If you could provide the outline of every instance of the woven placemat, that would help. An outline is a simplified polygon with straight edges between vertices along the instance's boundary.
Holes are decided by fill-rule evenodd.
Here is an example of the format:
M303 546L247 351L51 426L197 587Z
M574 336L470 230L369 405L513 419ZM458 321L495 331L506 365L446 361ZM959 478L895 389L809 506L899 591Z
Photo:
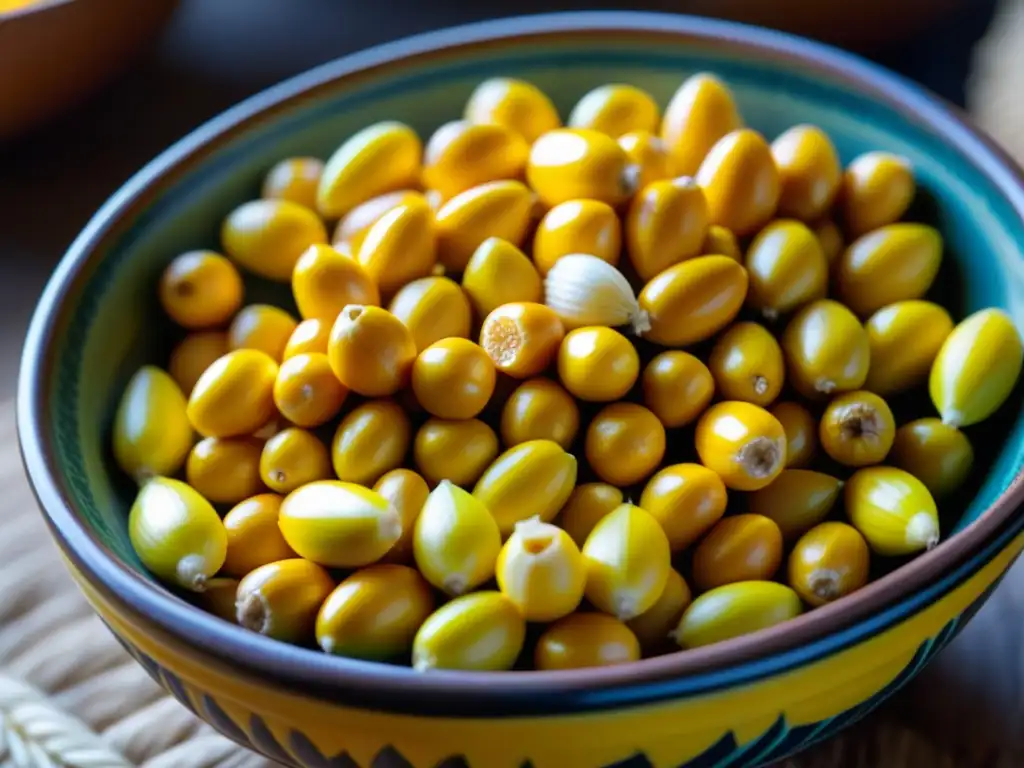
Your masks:
M125 768L130 765L151 768L262 768L277 765L235 745L200 721L163 692L123 650L93 612L70 579L43 524L18 458L13 403L0 404L0 517L4 529L0 541L0 673L0 768Z

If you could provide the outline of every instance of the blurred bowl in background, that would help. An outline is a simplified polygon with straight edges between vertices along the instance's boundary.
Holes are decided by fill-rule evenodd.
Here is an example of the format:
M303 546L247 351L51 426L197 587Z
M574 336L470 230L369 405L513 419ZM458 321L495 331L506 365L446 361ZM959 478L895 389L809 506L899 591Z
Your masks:
M80 101L127 65L168 19L178 0L37 0L6 11L10 4L0 1L0 141L9 139L39 124Z

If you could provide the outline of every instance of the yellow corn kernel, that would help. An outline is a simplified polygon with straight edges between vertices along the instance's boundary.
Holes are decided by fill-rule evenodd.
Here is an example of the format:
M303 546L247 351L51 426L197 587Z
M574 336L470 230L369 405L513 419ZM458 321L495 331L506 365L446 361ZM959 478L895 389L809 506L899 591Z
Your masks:
M377 285L356 260L343 255L329 245L318 245L310 248L299 258L292 276L293 295L300 314L304 319L319 319L331 325L344 307L351 304L368 305L380 305L380 295Z
M297 321L287 312L275 306L264 304L253 304L245 307L235 315L228 329L228 346L230 350L245 349L256 349L264 352L279 363L283 358L284 350L291 335L297 326Z
M802 468L808 465L817 452L818 443L817 438L818 422L804 406L796 402L778 402L770 409L770 413L778 419L786 434L786 468Z
M946 339L933 362L929 378L930 396L944 423L957 427L971 426L991 416L1010 396L1024 364L1024 351L1020 332L1005 312L993 308L975 312L959 323Z
M385 473L400 466L408 450L411 440L411 427L409 419L404 410L395 402L388 400L373 400L364 403L349 412L340 422L334 435L331 451L335 473L340 480L369 486Z
M789 586L767 581L748 581L730 584L714 589L696 598L684 613L674 634L677 643L684 649L701 647L759 631L779 624L800 615L803 609L799 596Z
M725 485L715 472L698 464L682 463L664 467L651 477L641 495L639 505L657 520L667 535L672 551L676 552L684 550L695 542L722 519L726 509L728 495Z
M386 473L380 477L373 487L388 503L398 511L402 526L402 535L385 557L384 562L408 564L413 563L413 536L415 523L426 501L430 490L424 478L412 470L400 468Z
M974 452L970 441L964 433L936 418L923 418L905 424L897 430L889 458L894 466L908 472L922 482L936 499L946 496L957 490L968 477L974 461Z
M643 371L642 382L644 404L655 414L665 427L672 428L684 426L697 418L710 403L715 391L714 378L705 364L695 356L681 351L667 351L654 356Z
M432 272L437 259L437 237L433 213L424 199L415 198L399 205L379 218L369 229L355 253L356 259L366 273L377 285L382 294L391 294L413 280L429 276Z
M560 445L565 451L569 449L579 429L580 419L579 409L574 399L558 383L545 378L536 378L524 382L515 389L503 407L500 426L502 441L509 448L528 441L541 439L550 440Z
M327 243L327 232L323 223L313 210L286 200L257 200L245 203L233 210L225 219L221 228L221 241L224 251L234 262L256 275L279 282L289 282L298 259L311 245Z
M285 199L312 209L316 208L317 191L324 168L324 164L320 159L313 157L291 157L276 163L265 176L261 190L261 197L265 199Z
M939 522L935 502L928 490L921 481L904 471L893 467L880 466L860 469L846 482L844 493L845 508L850 521L865 538L874 552L884 556L899 556L933 548L939 541Z
M646 284L639 295L639 306L649 315L650 329L643 337L662 346L684 346L707 339L732 322L742 307L747 294L748 276L742 265L727 256L712 255L693 258L671 267L660 273Z
M825 522L808 531L796 544L790 556L788 566L788 582L804 601L813 606L820 606L845 596L866 585L869 578L870 552L863 536L852 526L839 522Z
M503 305L494 310L484 319L480 334L480 345L489 355L497 370L515 378L528 378L543 372L555 358L565 333L563 324L553 310L542 304L526 302L519 302Z
M514 603L527 621L550 622L572 613L583 599L586 573L582 556L578 547L563 529L534 517L517 523L513 532L502 548L496 563L496 578L500 591Z
M331 156L325 165L317 193L317 208L325 218L339 218L361 203L391 191L413 188L419 183L422 149L421 140L409 126L394 121L383 121L364 128L347 139Z
M521 181L508 180L485 183L460 193L443 204L435 215L438 241L438 260L450 272L462 272L478 247L490 237L499 237L517 246L523 243L532 219L535 196Z
M672 644L672 634L686 609L692 601L692 591L681 574L674 570L670 570L668 579L661 595L652 607L640 615L627 622L627 626L637 638L644 653L648 655L656 655L669 651Z
M555 129L541 136L532 145L526 170L527 180L544 204L551 207L570 200L585 199L597 200L614 206L624 202L635 192L639 168L630 164L624 150L613 138L597 131L586 129Z
M684 177L655 182L640 190L630 204L625 222L627 250L633 268L642 280L648 281L666 269L680 262L700 254L708 228L708 207L704 193L692 178Z
M446 277L432 276L412 281L403 287L396 293L389 306L389 311L406 325L412 335L418 351L421 352L434 343L450 338L468 338L471 327L471 309L466 294L458 284Z
M793 220L778 220L765 227L755 238L748 249L745 261L750 283L748 303L769 319L774 319L812 301L825 298L828 286L828 262L816 236L804 223Z
M186 477L188 484L210 502L220 504L235 504L250 496L264 490L259 471L260 456L263 446L262 442L253 438L206 438L195 445L189 455L186 465Z
M289 494L282 503L279 514L279 525L286 542L302 557L328 567L352 568L370 564L384 556L401 537L401 520L397 511L378 493L362 486L342 481L324 480L307 484Z
M430 483L436 484L446 479L458 486L469 486L476 482L497 456L499 449L498 439L491 427L479 419L447 420L433 418L427 420L417 432L413 446L413 454L416 467Z
M895 420L887 403L876 394L866 391L855 391L838 396L830 402L821 419L819 430L819 443L832 459L847 466L857 467L880 463L888 454L895 436Z
M787 325L781 339L782 346L787 362L787 377L796 390L805 397L819 399L823 396L860 389L866 381L870 362L870 345L867 332L853 313L843 305L835 301L823 299L811 303L799 311Z
M632 85L616 83L599 86L591 90L576 103L567 121L567 126L571 128L595 130L617 139L628 132L642 130L650 132L656 130L660 119L658 106L650 94Z
M578 613L566 617L551 625L540 637L534 652L534 666L539 670L563 670L615 665L639 660L641 652L639 641L626 624L610 616L598 613Z
M611 328L597 326L574 329L565 336L560 346L557 361L557 367L560 380L567 390L578 399L593 402L608 402L620 399L626 395L633 386L639 375L639 357L635 347L626 337Z
M175 474L184 462L193 444L194 436L188 413L188 404L182 390L170 375L155 366L143 366L130 379L121 397L115 416L113 430L113 454L119 467L138 482L154 476Z
M755 580L769 580L774 576L782 561L783 537L777 524L769 518L754 514L739 514L723 518L708 533L696 548L693 555L693 576L695 584L702 592L727 584Z
M502 305L515 302L539 303L542 297L542 280L530 259L516 246L500 238L492 237L484 241L476 250L466 265L462 278L462 287L478 316L482 318Z
M227 334L221 331L196 331L185 337L173 350L169 360L168 371L179 386L187 399L202 373L215 361L228 352Z
M340 218L334 230L332 241L333 247L343 253L347 251L351 254L357 254L362 243L371 227L382 217L399 206L411 202L426 202L424 195L414 190L400 190L380 195L361 203Z
M727 86L714 75L707 73L696 73L684 81L672 97L665 110L660 129L660 136L667 146L671 160L672 175L695 175L709 150L725 135L742 127L743 123L732 95Z
M233 624L237 624L236 615L236 596L239 579L224 577L215 577L207 581L204 591L193 596L195 603L205 611Z
M577 464L574 456L566 452L557 444L548 440L533 440L516 446L503 453L487 468L474 487L473 495L482 502L497 522L503 536L511 534L517 522L536 516L545 522L550 522L565 504L576 482Z
M227 534L227 552L222 571L230 576L241 578L265 564L297 557L282 535L278 526L278 517L282 497L272 493L263 493L244 500L233 507L223 518L223 524Z
M579 485L573 491L557 519L557 524L564 529L578 546L582 547L588 537L598 522L623 503L624 499L622 491L606 483L597 482Z
M948 312L942 307L931 302L916 300L895 302L875 312L865 324L868 335L871 359L865 386L867 390L883 396L907 390L926 381L932 365L944 342L953 330L954 324Z
M211 251L191 251L175 257L164 271L160 279L158 295L164 310L178 325L188 329L205 329L223 325L237 312L243 301L244 287L238 269L225 257Z
M315 631L317 643L325 652L347 657L374 660L385 660L410 652L417 631L434 610L435 600L429 585L414 569L402 565L382 564L361 569L342 581L323 603L317 616Z
M773 335L761 325L749 322L741 322L733 325L719 337L708 359L708 365L715 381L716 389L724 399L745 401L765 408L778 397L784 383L785 365L781 348Z
M567 254L582 253L593 255L614 266L619 261L622 241L621 225L616 211L607 203L597 200L585 199L565 201L554 206L542 218L534 235L532 255L537 271L545 276L559 259Z
M283 355L284 360L303 354L317 353L327 355L328 343L332 323L316 318L301 321L288 339Z
M286 494L310 482L332 478L332 467L330 455L326 446L317 436L306 430L294 427L283 430L269 438L262 448L259 465L260 476L269 489L281 494Z
M867 316L894 302L921 298L929 289L937 276L942 256L942 239L937 230L930 226L912 223L896 223L874 230L862 236L850 244L837 263L836 276L839 299L859 316Z
M412 664L415 671L426 672L435 669L455 669L479 671L503 671L511 669L520 654L525 640L526 624L513 603L499 591L482 591L458 597L442 606L426 620L417 633L413 645Z
M416 356L416 345L411 333L401 320L383 309L372 306L349 305L342 310L333 325L329 342L328 356L331 367L338 379L350 390L368 397L378 397L392 395L407 385Z
M335 587L334 583L327 571L312 562L297 557L267 564L251 572L240 581L236 599L236 620L241 626L273 639L294 644L306 644L314 638L316 618L321 605Z
M529 146L523 137L510 128L492 123L474 123L464 120L456 120L444 124L435 131L428 142L425 150L422 177L425 187L439 191L446 199L485 182L521 178L529 153Z
M837 151L828 135L818 127L810 125L797 125L777 137L771 146L772 155L779 170L781 186L779 205L779 215L786 217L792 217L807 222L813 221L828 212L834 201L840 185L842 171Z
M581 549L587 570L585 596L595 607L623 621L629 620L644 613L654 605L664 590L671 568L669 543L666 534L656 520L643 509L627 503L622 505L599 521Z
M430 583L450 595L462 595L494 577L496 563L501 547L501 535L495 519L484 503L449 481L443 479L429 495L416 521L413 537L413 550L417 567Z
M251 435L265 425L275 414L273 390L278 371L278 364L266 353L252 349L243 349L230 352L217 360L201 375L189 398L187 409L188 419L196 430L207 437L226 437Z
M765 516L774 521L779 528L785 541L791 542L825 519L836 505L843 483L836 478L820 472L798 469L786 469L768 485L748 495L748 511L753 514Z
M210 578L219 571L226 557L227 536L223 523L211 504L185 483L170 478L154 477L143 483L129 512L128 531L132 547L144 566L159 579L185 589L202 592Z
M464 112L465 119L473 123L501 125L519 134L526 142L531 143L544 133L558 127L561 123L556 109L548 97L537 87L526 81L509 78L491 78L477 85L469 99Z
M897 221L905 214L917 191L911 164L906 158L883 151L872 151L859 156L850 163L843 175L840 194L841 207L847 231L854 237Z
M671 161L667 146L663 140L652 133L647 131L640 130L626 133L618 138L619 145L625 151L628 162L637 167L637 189L642 189L654 182L671 178L670 165Z
M273 391L275 405L282 416L295 425L309 428L319 426L334 418L341 410L348 392L334 374L327 356L319 353L299 354L286 360L280 366Z
M709 225L700 253L704 255L725 255L739 262L743 262L743 255L736 237L731 231L721 225Z
M729 489L745 491L754 491L766 486L780 474L785 465L786 436L779 421L768 412L753 404L736 401L725 401L712 406L701 416L696 428L695 443L701 463L718 474Z
M754 234L774 216L781 191L780 177L768 144L760 134L750 129L740 129L724 135L708 152L695 176L698 184L703 188L708 203L709 223L727 227L738 236Z
M468 339L456 338L447 338L430 345L417 356L412 369L411 385L418 402L432 415L447 419L470 419L478 415L485 407L494 391L496 379L495 367L487 353L478 345Z
M584 449L588 463L599 478L613 485L622 487L644 481L660 464L666 450L666 435L664 426L650 410L637 404L622 402L611 404L602 409L592 420L587 430Z
M828 218L820 220L817 224L812 226L814 232L830 266L836 263L845 250L845 241L839 228L833 220Z

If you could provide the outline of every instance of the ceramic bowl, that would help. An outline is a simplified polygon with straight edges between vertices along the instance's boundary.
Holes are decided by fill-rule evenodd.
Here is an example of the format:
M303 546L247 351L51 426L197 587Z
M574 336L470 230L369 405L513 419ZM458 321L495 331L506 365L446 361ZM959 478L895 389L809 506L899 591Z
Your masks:
M12 138L75 104L121 70L168 19L178 0L148 0L140 4L129 0L39 0L13 11L0 13L0 140Z
M946 256L935 296L958 314L997 305L1024 321L1024 189L1015 167L961 118L908 83L848 55L783 34L679 16L624 13L552 15L474 25L383 46L325 65L249 100L202 127L143 169L101 209L69 250L45 292L27 338L19 391L19 424L24 460L47 521L71 571L92 604L129 651L182 703L232 738L286 764L310 767L641 768L648 766L763 765L805 748L863 716L910 679L965 625L1024 546L1024 411L1020 388L996 416L969 433L979 453L976 479L960 500L943 510L943 543L845 599L775 628L705 648L616 667L566 672L418 674L405 667L342 659L265 639L198 610L150 579L130 549L125 522L132 491L111 464L108 431L118 394L137 365L165 360L172 339L153 296L157 278L171 257L189 248L216 246L219 222L230 207L257 195L261 177L272 163L291 154L326 155L355 130L384 117L406 120L424 135L459 113L474 84L494 74L525 77L549 92L563 113L590 87L612 81L636 83L664 103L686 75L698 70L714 70L732 86L748 123L772 137L797 122L815 123L831 133L845 162L866 149L893 149L912 160L922 189L911 215L938 224L946 237ZM288 293L253 281L250 300Z

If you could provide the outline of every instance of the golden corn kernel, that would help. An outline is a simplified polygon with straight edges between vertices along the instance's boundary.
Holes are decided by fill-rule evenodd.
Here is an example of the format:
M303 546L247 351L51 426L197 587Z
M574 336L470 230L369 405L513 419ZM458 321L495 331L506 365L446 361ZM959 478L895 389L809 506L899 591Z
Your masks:
M495 566L501 547L501 536L497 523L485 504L475 497L447 480L442 480L428 497L416 521L413 539L413 549L417 567L430 583L450 595L461 595L483 584L494 576Z
M225 515L223 522L227 535L227 552L222 572L240 579L265 564L297 557L284 539L278 526L278 514L283 497L272 493L263 493L244 500L236 505Z
M240 581L236 598L236 620L241 626L277 640L298 644L308 643L314 637L316 618L321 605L334 588L334 583L327 571L308 560L294 558L266 564L249 573Z
M542 304L520 302L502 305L493 311L484 319L480 334L480 345L490 357L496 369L515 378L527 378L543 372L554 359L564 335L564 327L556 314L549 308Z
M260 476L268 488L280 494L286 494L310 482L330 479L333 473L330 455L326 445L313 433L297 427L290 427L279 432L268 439L263 445L259 463Z
M217 327L227 323L242 305L244 289L242 278L237 268L225 257L211 251L191 251L178 256L168 265L160 279L158 295L165 312L179 325L188 329L204 329Z

